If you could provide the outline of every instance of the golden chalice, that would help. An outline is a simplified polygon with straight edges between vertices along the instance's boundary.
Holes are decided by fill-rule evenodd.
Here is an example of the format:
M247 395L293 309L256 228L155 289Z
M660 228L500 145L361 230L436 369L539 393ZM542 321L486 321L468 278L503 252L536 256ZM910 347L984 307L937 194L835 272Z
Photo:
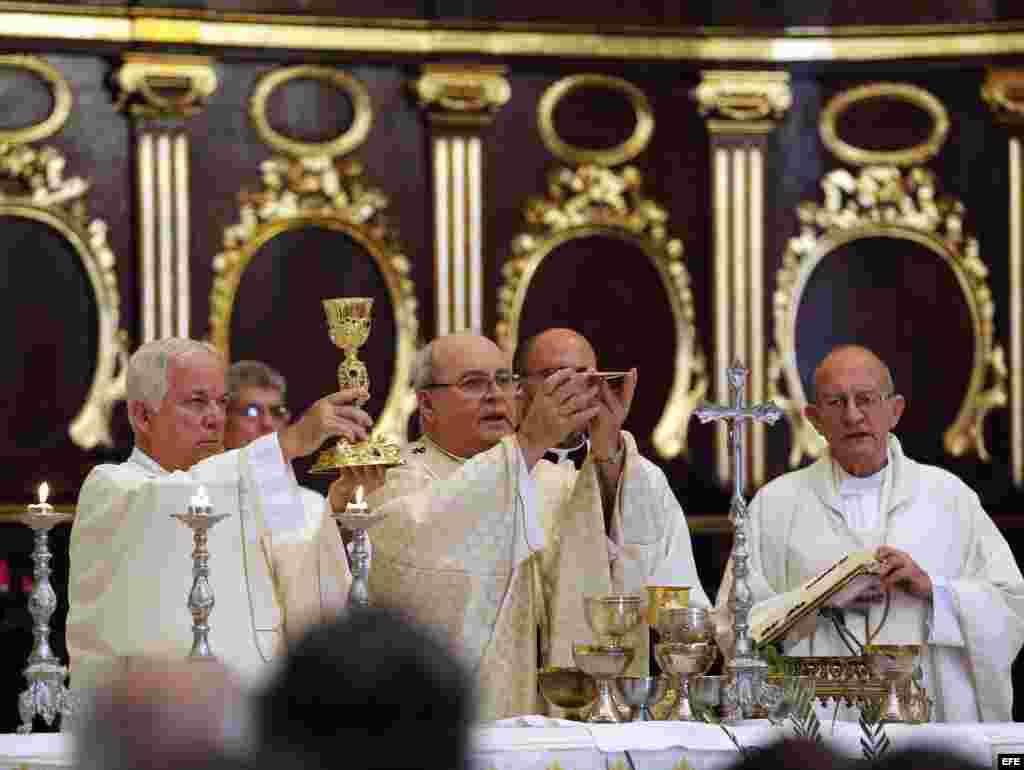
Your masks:
M358 349L364 345L370 333L373 299L364 297L349 297L323 300L330 337L333 343L344 351L344 358L338 368L338 380L340 389L361 388L366 395L355 402L360 408L368 401L369 377L366 365L358 358ZM333 448L322 451L311 471L316 472L330 472L345 467L400 464L400 448L386 437L372 435L368 440L353 444L341 439Z
M644 616L643 597L637 594L620 594L589 595L584 597L584 607L585 617L590 628L600 639L602 645L611 648L622 648L623 638L641 624Z

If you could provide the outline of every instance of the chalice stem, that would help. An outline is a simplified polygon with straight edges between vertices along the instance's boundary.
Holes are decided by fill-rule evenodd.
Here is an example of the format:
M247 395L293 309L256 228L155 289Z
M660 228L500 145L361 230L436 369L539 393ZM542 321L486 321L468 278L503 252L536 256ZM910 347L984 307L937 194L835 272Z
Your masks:
M888 692L886 700L886 707L882 719L886 721L901 722L907 721L899 694L897 688L895 680L891 680L889 684Z
M349 548L351 563L352 579L348 600L348 607L368 607L370 603L368 580L371 557L369 546L369 537L366 529L354 529Z
M677 676L677 686L678 698L673 713L673 719L677 721L694 721L695 718L689 696L689 675L681 674Z
M616 707L612 699L610 687L610 680L606 678L597 679L598 689L598 698L592 710L588 721L592 723L617 723L621 721Z

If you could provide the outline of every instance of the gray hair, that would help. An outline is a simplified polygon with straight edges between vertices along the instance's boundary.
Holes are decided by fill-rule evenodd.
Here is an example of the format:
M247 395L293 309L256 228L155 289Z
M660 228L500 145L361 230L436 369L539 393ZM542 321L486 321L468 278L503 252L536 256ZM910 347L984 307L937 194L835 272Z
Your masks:
M413 364L412 379L412 383L415 390L421 390L434 383L434 350L436 339L428 343L416 353Z
M232 402L237 401L241 390L247 387L270 389L278 391L283 399L286 393L287 387L286 380L282 374L263 362L252 360L242 360L234 363L227 369L227 393Z
M209 343L183 338L172 337L148 342L141 346L131 357L128 364L126 378L126 400L143 402L152 409L159 409L168 391L168 377L171 363L193 355L203 355L221 357L220 351Z

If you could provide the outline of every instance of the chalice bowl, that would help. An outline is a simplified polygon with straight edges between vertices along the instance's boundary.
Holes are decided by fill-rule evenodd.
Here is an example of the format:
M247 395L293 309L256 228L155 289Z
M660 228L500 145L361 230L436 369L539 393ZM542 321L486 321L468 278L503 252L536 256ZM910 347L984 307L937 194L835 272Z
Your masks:
M701 607L690 607L659 607L656 623L656 628L662 642L673 642L684 643L714 641L714 626L709 611Z
M538 681L540 692L548 703L564 711L564 718L575 721L583 721L582 712L594 702L598 694L598 686L593 677L578 668L566 667L547 667L538 672Z
M631 708L633 714L632 721L654 721L650 708L664 698L668 689L669 679L663 676L620 676L615 679L615 687L620 700Z
M587 721L593 723L617 723L623 721L611 696L611 683L617 677L622 675L634 658L634 650L630 648L583 644L573 644L573 656L577 667L597 681L598 695Z
M887 683L888 689L881 719L890 722L910 722L914 720L900 693L908 694L910 680L917 665L923 646L919 644L897 645L890 644L884 645L864 645L864 653L874 673Z
M366 342L370 334L373 299L364 297L349 297L322 300L331 341L344 352L344 357L338 368L338 379L340 390L360 388L365 394L354 403L361 408L368 400L370 380L366 366L358 357L358 351ZM398 465L400 461L398 445L383 436L372 436L366 441L353 444L341 439L333 448L322 451L310 472L331 472L343 467L358 467L376 465Z
M722 715L721 704L727 677L720 675L695 675L688 681L688 692L691 708L698 720L705 714L714 721L720 720Z
M640 625L643 619L643 598L637 594L604 594L584 596L584 609L587 622L590 628L599 638L603 646L611 648L623 648L623 638Z
M656 659L662 670L673 677L678 695L676 702L666 719L673 721L697 721L690 701L689 690L689 678L694 675L702 675L706 673L717 657L717 647L713 641L699 641L697 642L660 642L655 647Z

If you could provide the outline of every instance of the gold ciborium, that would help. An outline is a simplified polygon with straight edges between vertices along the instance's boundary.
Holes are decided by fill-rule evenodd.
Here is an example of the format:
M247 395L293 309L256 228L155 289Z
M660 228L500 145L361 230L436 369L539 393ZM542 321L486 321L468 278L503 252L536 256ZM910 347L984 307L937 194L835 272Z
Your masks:
M597 696L598 690L595 679L590 675L577 668L565 667L548 667L538 671L538 681L540 692L548 703L565 711L564 718L575 721L583 721L582 711L593 703Z
M330 337L333 343L344 351L344 358L338 368L338 380L340 389L361 388L366 394L355 403L361 407L368 401L369 377L366 366L358 357L358 349L364 345L370 333L373 299L364 297L348 297L323 300ZM400 464L400 448L384 436L372 436L369 440L353 444L341 439L334 447L321 452L311 472L330 472L345 467Z
M916 721L908 708L909 684L922 650L922 645L918 644L895 645L891 644L883 645L870 644L864 646L864 653L870 666L877 676L887 682L888 690L881 719L888 722L911 722Z

